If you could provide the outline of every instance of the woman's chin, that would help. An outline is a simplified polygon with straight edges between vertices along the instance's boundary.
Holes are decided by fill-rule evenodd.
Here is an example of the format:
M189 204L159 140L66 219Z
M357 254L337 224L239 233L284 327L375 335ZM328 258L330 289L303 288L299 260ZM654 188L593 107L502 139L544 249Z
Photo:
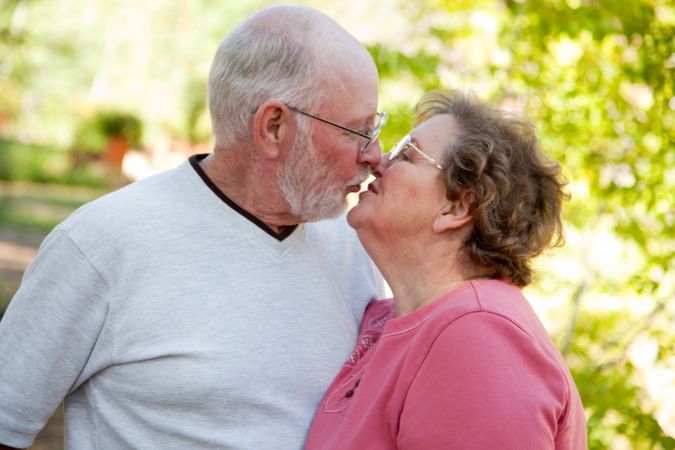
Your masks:
M360 202L352 208L351 208L347 215L347 221L350 226L355 229L358 229L364 225L366 221L367 217L367 207Z

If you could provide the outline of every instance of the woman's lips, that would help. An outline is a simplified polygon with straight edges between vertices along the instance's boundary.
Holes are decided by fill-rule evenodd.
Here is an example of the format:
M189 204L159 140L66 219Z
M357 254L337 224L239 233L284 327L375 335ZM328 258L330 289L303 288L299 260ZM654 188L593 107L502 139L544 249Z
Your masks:
M368 186L368 190L376 194L378 193L378 192L375 186L374 187L374 183L370 183Z

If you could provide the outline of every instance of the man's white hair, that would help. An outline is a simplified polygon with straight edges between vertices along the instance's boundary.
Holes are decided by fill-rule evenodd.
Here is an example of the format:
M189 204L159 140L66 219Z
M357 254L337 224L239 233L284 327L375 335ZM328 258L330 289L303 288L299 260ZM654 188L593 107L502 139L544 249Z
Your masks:
M315 30L322 14L308 8L283 6L268 8L250 18L239 26L220 44L213 61L209 76L208 100L216 148L230 148L237 140L249 134L249 124L253 113L263 102L274 99L296 107L311 109L318 105L322 99L321 73L316 54Z

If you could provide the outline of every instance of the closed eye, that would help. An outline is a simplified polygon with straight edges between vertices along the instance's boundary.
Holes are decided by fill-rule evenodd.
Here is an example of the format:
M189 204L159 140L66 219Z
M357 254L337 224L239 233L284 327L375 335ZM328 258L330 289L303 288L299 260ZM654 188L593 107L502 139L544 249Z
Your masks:
M403 160L410 162L412 162L412 157L411 159L409 152L410 152L410 148L411 147L407 146L401 151L400 156L400 158Z
M377 124L371 120L366 123L362 129L361 128L360 132L367 135L372 136L374 130Z
M359 139L363 139L362 137L357 134L353 133L355 132L347 131L343 130L342 133L343 136L348 139L353 140Z

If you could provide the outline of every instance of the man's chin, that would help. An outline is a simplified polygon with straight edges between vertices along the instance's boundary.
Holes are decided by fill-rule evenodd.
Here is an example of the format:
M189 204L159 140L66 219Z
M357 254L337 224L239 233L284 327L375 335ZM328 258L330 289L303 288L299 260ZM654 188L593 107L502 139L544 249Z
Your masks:
M332 207L328 207L318 208L318 210L305 214L301 221L305 222L309 222L336 218L344 214L347 210L347 202L346 198L343 198L340 204L336 202Z

